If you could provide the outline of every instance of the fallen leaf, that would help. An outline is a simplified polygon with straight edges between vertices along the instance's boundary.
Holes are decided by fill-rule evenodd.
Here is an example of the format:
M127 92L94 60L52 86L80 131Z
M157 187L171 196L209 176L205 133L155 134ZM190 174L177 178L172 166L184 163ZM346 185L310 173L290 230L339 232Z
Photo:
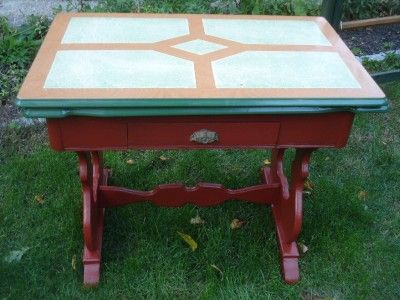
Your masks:
M366 191L362 190L363 191L359 191L357 195L358 199L361 200L365 200L367 198L368 194Z
M30 247L25 247L20 250L16 250L10 251L9 255L5 257L4 261L8 263L19 262L22 258L23 256L29 248Z
M197 249L198 245L196 241L194 240L193 239L190 235L179 232L177 232L182 239L189 245L193 252L194 251Z
M125 162L129 165L133 165L135 161L133 159L129 159Z
M191 217L190 224L195 225L200 225L205 223L205 219L204 221L198 214L196 217L192 218Z
M35 195L34 200L35 198L35 200L38 204L43 205L44 203L44 199L43 195Z
M307 292L303 292L300 294L300 298L304 300L327 300L332 299L329 297L325 297L318 295L316 295L312 293Z
M244 224L245 222L246 221L242 220L236 218L234 219L233 219L230 225L230 227L233 231L234 230L241 228Z
M158 158L162 161L166 161L170 159L169 158L164 156L165 155L162 155Z
M267 159L266 159L263 161L264 165L270 165L271 163L271 161Z
M224 277L223 273L220 268L215 265L216 264L211 264L210 266L220 274L221 280L223 280L223 275Z
M307 179L304 184L304 188L308 190L313 190L315 188L315 184L309 179Z
M307 246L303 243L302 242L298 242L297 244L301 253L304 254L309 250Z
M73 255L71 262L72 268L75 272L77 268L77 259L76 255Z

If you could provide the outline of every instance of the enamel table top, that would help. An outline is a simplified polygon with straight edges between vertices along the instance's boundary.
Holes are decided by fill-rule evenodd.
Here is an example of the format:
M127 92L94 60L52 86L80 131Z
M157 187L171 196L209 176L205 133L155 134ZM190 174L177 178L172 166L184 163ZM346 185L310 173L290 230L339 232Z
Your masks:
M98 116L207 115L252 114L312 113L340 111L380 111L388 109L384 94L325 19L316 17L193 15L103 14L77 14L62 13L56 17L21 88L18 98L18 104L23 107L26 115L31 117Z

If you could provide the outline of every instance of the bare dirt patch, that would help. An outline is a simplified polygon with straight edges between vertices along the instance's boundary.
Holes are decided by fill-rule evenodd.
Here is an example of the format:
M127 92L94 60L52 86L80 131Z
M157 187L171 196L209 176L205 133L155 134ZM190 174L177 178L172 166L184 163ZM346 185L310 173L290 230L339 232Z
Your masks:
M389 25L382 25L356 29L350 29L341 31L340 35L347 45L351 49L357 48L361 50L360 54L364 55L369 54L373 54L383 52L390 50L395 50L400 49L400 24L391 24Z

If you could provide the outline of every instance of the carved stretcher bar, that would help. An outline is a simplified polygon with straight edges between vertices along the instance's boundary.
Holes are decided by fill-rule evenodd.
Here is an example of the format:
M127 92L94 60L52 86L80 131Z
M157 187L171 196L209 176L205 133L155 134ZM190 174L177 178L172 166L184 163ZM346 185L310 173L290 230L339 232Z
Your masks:
M387 102L384 94L326 21L318 17L115 14L59 14L54 21L18 95L18 102L27 117L46 117L51 148L58 151L75 151L79 156L80 176L83 191L84 285L96 285L99 281L104 212L108 208L144 201L149 201L157 205L175 207L190 203L199 206L216 205L228 200L237 199L255 203L271 205L277 233L283 278L288 284L299 281L298 252L296 241L301 229L302 217L303 185L308 176L311 153L318 148L333 147L338 148L346 146L355 113L386 111ZM200 183L194 187L186 187L180 184L168 184L157 186L151 191L139 191L108 185L109 170L103 168L102 151L134 149L212 149L217 148L272 148L272 166L263 169L261 184L234 190L212 183ZM296 154L292 164L290 185L283 170L284 153L287 148L296 148Z

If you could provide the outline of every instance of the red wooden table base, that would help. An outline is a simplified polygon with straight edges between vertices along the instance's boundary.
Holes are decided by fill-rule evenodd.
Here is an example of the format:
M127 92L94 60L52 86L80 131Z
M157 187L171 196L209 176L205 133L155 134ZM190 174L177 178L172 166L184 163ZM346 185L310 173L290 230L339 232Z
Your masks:
M160 206L175 207L190 203L199 206L212 206L222 203L227 200L240 199L249 202L264 204L271 204L276 227L278 244L281 256L281 268L284 281L291 284L296 283L299 279L299 271L298 262L299 254L296 241L301 229L303 188L304 182L308 175L308 168L310 156L314 148L309 149L297 149L295 158L291 165L292 178L290 186L283 170L283 160L285 149L273 149L271 168L263 168L263 184L253 186L235 190L227 189L218 184L201 183L193 187L185 187L180 184L170 184L160 185L151 191L138 191L107 185L109 170L103 168L101 152L96 151L90 152L78 152L80 168L80 175L83 191L83 220L84 246L83 262L84 266L84 285L89 286L95 286L99 282L104 213L105 208L118 206L143 201L149 201Z

